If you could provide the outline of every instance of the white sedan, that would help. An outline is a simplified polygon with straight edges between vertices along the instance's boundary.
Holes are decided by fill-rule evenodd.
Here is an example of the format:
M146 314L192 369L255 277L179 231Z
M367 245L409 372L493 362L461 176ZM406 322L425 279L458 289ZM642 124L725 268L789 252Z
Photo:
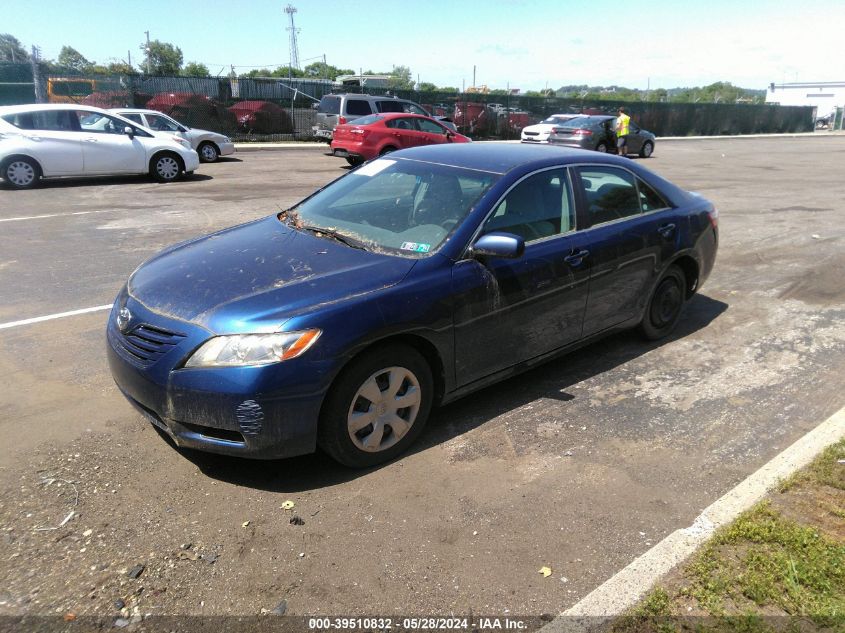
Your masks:
M116 108L111 111L142 125L156 132L175 133L187 139L199 155L202 162L214 162L221 156L232 155L236 151L233 142L225 135L202 129L190 128L180 123L171 117L155 110L140 109Z
M554 128L559 125L563 125L567 121L582 115L574 114L554 114L537 124L525 127L521 133L521 141L525 143L548 143L549 136Z
M32 104L0 107L0 177L13 188L24 189L34 187L41 178L125 174L149 174L160 182L174 181L182 175L192 173L199 165L199 157L188 141L176 135L162 136L121 117L98 108L73 104Z

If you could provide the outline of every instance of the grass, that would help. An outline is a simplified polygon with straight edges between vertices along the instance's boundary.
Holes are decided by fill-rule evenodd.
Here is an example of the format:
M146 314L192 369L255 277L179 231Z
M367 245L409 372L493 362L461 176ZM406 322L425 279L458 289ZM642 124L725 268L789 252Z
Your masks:
M778 494L763 501L717 532L683 569L676 572L662 585L654 588L633 611L617 620L613 628L617 631L653 631L659 633L671 631L845 631L845 473L845 465L838 462L845 457L844 440L827 449L809 466L780 484ZM786 516L782 509L787 507L818 508L825 517L824 525L819 524L816 512L801 513L799 520ZM800 498L802 505L787 504L789 494Z

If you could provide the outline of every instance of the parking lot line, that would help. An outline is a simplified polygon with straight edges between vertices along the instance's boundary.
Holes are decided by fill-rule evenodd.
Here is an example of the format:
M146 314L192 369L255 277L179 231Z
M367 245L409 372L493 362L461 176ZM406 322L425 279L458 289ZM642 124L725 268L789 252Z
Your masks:
M112 304L109 304L59 313L4 323L0 323L0 330L12 328L52 320L62 318L111 309Z
M81 215L101 213L114 211L114 209L103 209L105 210L89 211L84 211L65 213L48 214L32 216L24 216L0 219L0 222L6 222L19 221L67 216L76 216Z

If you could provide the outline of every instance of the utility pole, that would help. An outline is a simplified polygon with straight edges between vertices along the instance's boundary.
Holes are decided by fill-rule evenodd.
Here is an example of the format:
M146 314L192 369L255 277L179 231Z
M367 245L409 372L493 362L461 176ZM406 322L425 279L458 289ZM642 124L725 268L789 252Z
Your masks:
M474 65L473 68L473 79L472 86L475 87L476 83L476 65Z
M146 54L146 74L150 76L151 68L151 53L150 44L149 31L145 31L146 39L146 46L145 50Z
M127 63L130 68L132 67L131 52L131 50L128 50L127 53L128 57L127 58Z
M290 50L290 68L300 69L299 54L297 38L297 35L300 30L295 27L294 15L298 10L292 5L287 5L284 10L284 11L289 17L290 26L286 29L290 34L289 38Z
M41 78L39 65L40 57L40 48L34 45L31 48L31 54L30 59L31 63L33 80L35 101L38 103L42 103L46 102L43 85Z

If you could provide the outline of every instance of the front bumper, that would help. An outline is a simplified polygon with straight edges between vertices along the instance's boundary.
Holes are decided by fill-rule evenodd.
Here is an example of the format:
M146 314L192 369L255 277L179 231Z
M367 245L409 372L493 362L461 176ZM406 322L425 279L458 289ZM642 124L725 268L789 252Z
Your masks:
M235 456L263 459L274 459L312 453L315 449L319 413L331 373L331 363L319 359L309 361L303 358L258 367L218 368L183 368L184 360L213 334L198 326L158 315L122 293L112 310L107 328L107 350L109 366L114 380L125 397L149 421L169 435L178 446ZM136 357L131 339L137 336L149 336L151 330L153 338L163 338L162 332L174 335L152 362ZM132 314L130 321L123 333L117 326L117 313L124 305ZM142 345L154 347L139 339Z
M226 143L218 143L219 153L220 156L225 156L230 155L235 153L235 147L233 142Z
M198 168L200 164L199 156L196 151L192 150L188 151L187 150L182 153L182 155L185 165L185 172L192 172Z

